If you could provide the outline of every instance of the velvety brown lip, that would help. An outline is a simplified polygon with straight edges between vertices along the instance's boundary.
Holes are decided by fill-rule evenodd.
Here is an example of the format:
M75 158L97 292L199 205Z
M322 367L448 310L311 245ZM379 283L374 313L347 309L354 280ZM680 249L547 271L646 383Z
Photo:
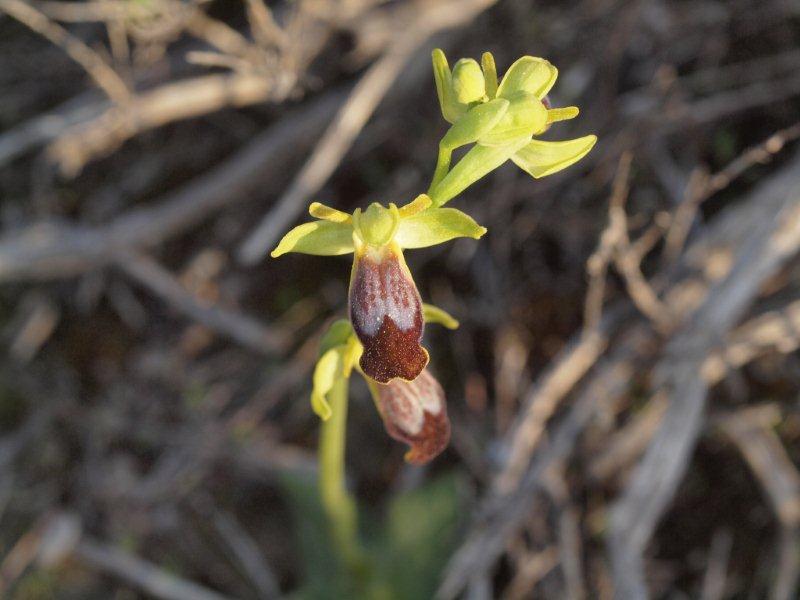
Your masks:
M426 366L429 359L428 354L420 344L424 327L421 299L414 283L401 262L402 258L393 249L386 247L371 253L357 254L350 292L349 304L351 321L355 332L364 347L359 364L366 375L380 383L387 383L396 377L409 381L414 380Z
M387 432L393 438L409 445L410 449L405 456L405 460L414 464L423 464L429 462L447 447L450 437L450 426L447 414L444 392L438 382L426 369L412 382L396 380L386 385L377 385L378 407Z

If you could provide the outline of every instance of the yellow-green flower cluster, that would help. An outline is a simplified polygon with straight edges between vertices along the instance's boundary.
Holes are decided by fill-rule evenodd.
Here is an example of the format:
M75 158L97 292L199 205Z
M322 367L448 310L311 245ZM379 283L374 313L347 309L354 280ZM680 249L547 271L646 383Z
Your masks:
M421 344L425 322L437 322L454 329L458 323L442 310L423 303L404 258L403 249L425 248L460 237L479 238L487 231L464 212L442 206L478 179L510 160L537 179L562 170L586 155L597 140L594 134L560 143L535 139L553 123L578 116L577 107L551 108L546 96L556 81L557 69L544 59L526 56L513 63L499 83L493 56L485 52L480 65L473 59L459 59L451 72L444 54L438 49L433 54L434 77L442 113L451 126L440 142L437 166L429 190L404 206L374 204L350 214L313 202L308 211L317 219L290 230L271 254L274 258L290 252L318 255L354 254L349 291L349 320L336 321L324 337L313 377L312 408L323 419L329 418L332 410L326 398L338 380L348 379L354 368L365 377L389 435L410 445L406 459L419 464L433 458L447 446L450 432L444 393L427 368L430 356ZM452 169L450 163L454 149L475 144Z
M484 53L480 66L474 59L460 59L451 72L445 54L438 49L433 52L433 65L437 91L443 117L452 125L440 143L437 167L428 193L437 207L443 205L473 183L510 159L534 178L540 178L557 172L577 162L591 150L597 139L594 135L558 142L533 139L544 132L553 123L574 118L580 113L578 107L550 108L547 95L556 82L558 70L544 58L524 56L512 64L499 84L494 58L491 53ZM450 164L452 151L469 144L475 144L451 171Z

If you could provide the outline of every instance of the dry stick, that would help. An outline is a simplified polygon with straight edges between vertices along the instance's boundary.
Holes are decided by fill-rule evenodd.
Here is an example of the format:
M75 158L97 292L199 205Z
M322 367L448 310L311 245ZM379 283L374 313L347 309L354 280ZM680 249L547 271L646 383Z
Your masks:
M608 224L600 236L597 248L587 260L587 273L589 277L589 282L584 311L584 332L588 332L596 329L601 320L605 289L605 284L609 265L613 259L616 248L626 233L619 228L623 224L616 219L610 207L620 204L624 204L624 200L628 193L628 180L632 155L627 151L620 159L615 177L609 202L609 220Z
M109 97L113 101L120 104L125 104L130 97L130 92L126 84L112 68L93 50L62 27L49 20L45 15L21 0L0 0L0 11L4 12L14 18L60 47L76 62L84 69L95 82Z
M136 6L121 0L92 0L76 2L69 2L60 0L39 2L36 7L48 17L54 20L65 22L83 23L92 22L104 22L112 20L121 20L129 16Z
M606 332L601 331L599 326L608 264L618 252L618 248L627 240L626 221L624 214L624 205L628 192L628 182L632 157L631 153L625 153L620 160L609 203L609 224L601 235L598 247L586 263L590 279L586 302L584 332L578 343L570 346L556 359L554 368L536 387L532 387L525 400L525 408L514 424L508 456L503 469L494 482L493 493L504 494L515 488L545 430L546 424L562 400L594 364L605 349L608 341Z
M452 0L431 5L418 13L414 21L401 27L402 31L385 53L367 72L354 88L352 93L318 143L313 153L282 197L272 206L267 214L239 248L238 258L242 264L253 264L261 260L282 234L301 212L308 198L319 191L336 168L380 102L397 78L404 66L422 44L437 31L469 22L475 15L492 5L497 0Z
M264 0L246 0L248 19L250 26L252 36L263 49L272 46L282 47L286 42L286 34L282 28L276 22L270 8L265 5Z
M341 90L330 92L284 117L223 163L173 192L157 199L152 207L131 210L106 225L91 227L43 222L0 239L0 282L23 279L58 279L72 276L112 263L121 251L154 246L175 235L201 222L214 212L245 197L261 184L279 176L288 163L309 144L313 136L345 97L345 93Z
M730 369L739 368L769 350L785 353L795 352L800 346L800 299L788 304L780 309L768 312L755 317L739 327L730 335L724 349L711 354L702 365L703 376L713 382L720 381Z
M224 539L226 544L237 559L247 577L256 588L259 598L264 599L280 598L280 590L276 577L270 568L257 543L238 521L234 515L222 510L213 510L212 520L217 533Z
M595 415L600 405L599 399L615 397L627 388L634 373L633 359L646 353L646 347L650 341L649 332L635 329L629 339L621 341L618 354L598 363L595 375L548 438L547 446L535 455L529 468L514 491L504 496L489 496L463 544L451 558L436 597L445 600L454 599L471 578L480 573L486 573L494 562L504 552L508 541L519 529L529 516L535 494L541 490L544 484L546 470L554 464L565 461L575 445L577 438Z
M646 406L623 427L614 433L604 450L592 458L587 471L596 481L603 481L638 458L653 436L666 411L668 404L666 396L661 393L657 393L647 402Z
M607 346L607 333L593 332L581 337L578 342L567 347L556 359L553 366L544 377L531 387L526 395L524 412L517 420L514 427L507 461L501 473L496 477L493 487L493 493L503 495L516 488L544 431L547 422L554 412L560 402L573 388L596 362Z
M750 304L762 283L796 253L800 245L800 160L795 159L788 169L758 188L750 197L761 205L760 217L743 241L735 266L724 280L713 288L685 328L669 342L665 359L657 372L662 387L670 392L671 403L659 429L635 471L624 493L611 510L609 544L617 593L622 598L647 598L644 574L643 553L647 544L686 470L703 421L703 414L709 382L702 376L701 364Z
M565 464L555 464L546 475L546 490L552 499L558 513L557 534L559 545L559 561L566 585L566 596L571 600L581 600L586 597L586 591L583 579L583 551L581 539L580 512L577 506L572 500L568 484L565 475Z
M554 427L543 448L535 455L516 489L503 496L492 494L484 500L482 508L472 525L469 535L450 560L437 596L442 599L455 598L475 572L487 572L505 549L508 539L515 534L528 516L533 498L541 490L544 471L553 463L565 460L574 447L577 438L602 407L628 390L640 363L647 360L654 354L653 333L645 322L627 329L623 336L614 342L614 351L597 362L592 376L584 385L564 417ZM782 181L798 170L791 165L769 179L770 184L754 191L749 202L740 203L716 219L706 234L689 249L688 254L706 255L717 247L726 247L739 242L743 238L742 231L753 230L753 223L764 217L765 208L762 199L776 182ZM630 312L606 313L600 330L614 330L622 320L630 317ZM571 359L572 354L568 348L556 361L551 370L539 379L543 382L559 369L558 361ZM675 287L697 287L699 283L690 279L679 282ZM583 339L580 335L569 348L577 348Z
M270 97L272 86L264 76L236 74L232 75L209 75L167 84L133 97L125 107L111 107L89 121L77 124L63 132L49 147L47 151L50 158L58 164L65 175L74 176L88 163L110 153L133 136L175 121L187 119L219 110L227 106L240 107L259 103Z
M634 250L630 242L625 204L627 200L629 189L629 176L632 155L628 152L621 158L609 206L609 238L612 243L611 252L616 269L622 276L629 295L635 306L656 325L661 332L669 331L673 324L673 318L668 308L658 297L643 275L640 267L644 252L648 247L652 236L647 235L638 242L641 249Z
M559 550L554 547L549 547L541 551L533 553L521 559L517 565L516 574L509 586L508 590L504 597L508 600L521 600L531 597L531 591L536 584L559 564Z
M721 92L686 105L677 112L658 119L660 123L660 134L665 135L684 128L688 125L698 125L711 122L726 116L768 104L779 103L800 94L800 78L796 74L772 81L757 82L729 91Z
M198 8L194 8L185 26L188 32L206 42L220 51L229 55L242 57L255 47L242 34L225 23L216 19L211 18ZM179 10L183 6L179 1L173 5Z
M682 201L677 210L666 236L665 245L665 260L669 263L675 262L679 256L689 232L693 220L702 203L718 192L726 188L730 183L756 164L765 164L784 148L787 143L800 137L800 122L776 132L762 142L748 149L711 177L703 170L696 170L691 177Z
M75 550L75 556L89 566L124 580L133 586L154 597L163 600L227 600L228 597L170 574L154 565L128 553L123 552L115 547L87 539L80 542Z
M709 355L702 365L702 376L712 385L719 383L729 370L737 369L771 351L787 354L800 348L800 300L789 303L783 308L759 315L740 326L728 336L724 348ZM657 392L642 411L630 423L614 434L604 450L591 460L588 470L593 478L599 481L606 479L635 460L647 446L663 417L668 405L667 399L662 392Z
M795 596L800 569L800 556L797 551L800 540L800 475L772 427L782 417L772 404L767 406L743 409L716 419L716 423L726 435L736 444L767 496L781 526L779 571L770 594L771 600L788 600ZM769 412L767 424L761 413L765 408Z
M731 531L727 529L719 529L713 535L709 552L708 563L703 580L700 600L723 600L725 594L726 576L733 538Z
M215 331L250 349L266 354L272 354L284 350L288 341L286 336L268 328L256 319L240 313L217 306L205 304L183 286L174 276L152 259L143 255L127 255L119 258L117 265L127 274L182 313Z
M0 168L18 157L56 138L74 125L88 121L103 113L108 107L108 101L96 101L97 93L93 90L89 92L84 92L63 103L55 109L12 127L0 134Z

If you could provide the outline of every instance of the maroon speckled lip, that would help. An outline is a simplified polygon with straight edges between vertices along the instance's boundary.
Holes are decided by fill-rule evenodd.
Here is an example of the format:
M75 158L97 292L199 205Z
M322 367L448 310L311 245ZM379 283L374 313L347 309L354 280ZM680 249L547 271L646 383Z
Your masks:
M396 377L412 382L422 371L429 361L428 352L420 345L424 327L421 299L414 283L403 264L400 252L387 246L372 252L357 253L349 297L350 318L355 332L363 346L363 352L359 364L365 375L380 383L387 383Z
M410 449L405 456L406 461L415 464L424 464L436 457L447 447L450 437L450 426L447 414L444 391L436 380L427 370L423 370L419 376L412 382L396 380L386 385L378 385L378 407L388 434L393 438L409 445Z

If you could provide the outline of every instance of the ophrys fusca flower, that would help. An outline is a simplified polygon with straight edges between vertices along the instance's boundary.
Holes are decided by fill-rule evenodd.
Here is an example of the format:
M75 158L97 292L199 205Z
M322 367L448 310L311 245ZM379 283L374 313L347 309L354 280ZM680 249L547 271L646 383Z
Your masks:
M324 255L354 254L349 291L349 314L353 329L364 349L358 363L365 374L378 383L385 384L396 378L411 382L423 371L429 360L428 354L421 344L424 327L421 298L404 258L403 249L428 247L459 237L479 238L487 231L464 213L452 208L435 208L427 195L421 195L405 206L372 204L364 211L358 209L351 215L317 203L311 205L309 212L319 220L298 226L286 234L272 254L276 257L288 252Z

